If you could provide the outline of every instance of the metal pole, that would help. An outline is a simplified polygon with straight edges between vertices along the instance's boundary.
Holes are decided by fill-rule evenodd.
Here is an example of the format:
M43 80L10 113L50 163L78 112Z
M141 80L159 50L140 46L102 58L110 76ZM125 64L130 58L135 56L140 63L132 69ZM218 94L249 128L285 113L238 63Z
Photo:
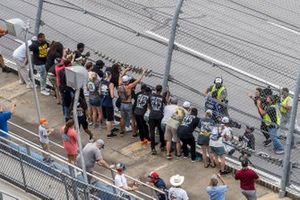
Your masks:
M86 184L88 185L88 180L87 176L85 163L83 155L82 148L81 138L79 125L77 113L77 104L79 100L80 89L76 89L74 101L73 106L73 119L75 123L75 126L77 134L77 138L79 146L80 159L83 172L83 177ZM86 191L84 192L85 196L85 199L90 200L88 191Z
M30 73L32 78L33 91L34 91L35 102L37 113L38 119L38 123L41 117L41 112L40 108L39 99L37 93L37 91L35 81L33 70L32 59L29 49L28 44L28 33L30 25L29 21L28 21L25 28L25 44L26 48L27 58L29 62Z
M298 73L298 74L296 86L294 93L293 104L291 113L291 117L289 127L289 133L287 137L285 150L284 159L282 176L281 181L281 186L280 190L279 195L280 198L284 197L286 193L286 187L287 187L289 183L289 179L288 177L291 172L289 171L291 170L290 165L290 161L292 145L292 141L294 136L295 124L298 106L298 98L300 90L300 68L299 66Z
M163 78L163 91L165 92L168 88L168 82L170 74L170 70L171 66L172 56L174 45L176 33L176 29L179 15L181 10L182 5L184 0L178 0L178 2L176 8L175 15L174 13L172 24L170 36L168 47L167 59L165 67L165 70Z
M41 24L41 20L43 5L43 0L39 0L38 5L36 18L35 25L34 35L37 36L39 33L40 28Z

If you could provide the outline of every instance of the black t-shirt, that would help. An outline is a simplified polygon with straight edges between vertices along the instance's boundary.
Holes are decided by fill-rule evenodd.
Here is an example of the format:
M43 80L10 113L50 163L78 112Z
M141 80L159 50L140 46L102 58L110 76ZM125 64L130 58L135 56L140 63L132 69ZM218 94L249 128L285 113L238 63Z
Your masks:
M104 77L104 73L100 68L100 66L96 65L94 65L92 71L98 74L99 77L102 78Z
M164 115L163 114L164 106L166 103L166 102L165 98L161 95L156 94L152 94L149 99L149 104L150 108L149 119L162 119Z
M149 95L147 95L141 92L139 92L136 96L135 102L135 106L134 113L137 115L144 115L147 110L147 105L149 104L147 104L149 100Z
M179 138L190 138L194 137L193 134L193 132L198 125L200 119L196 116L189 114L185 116L181 124L178 128L177 130L177 134Z
M30 51L34 52L33 53L33 64L36 65L44 65L46 64L47 54L49 46L49 43L46 42L40 43L38 41L34 41L29 47Z

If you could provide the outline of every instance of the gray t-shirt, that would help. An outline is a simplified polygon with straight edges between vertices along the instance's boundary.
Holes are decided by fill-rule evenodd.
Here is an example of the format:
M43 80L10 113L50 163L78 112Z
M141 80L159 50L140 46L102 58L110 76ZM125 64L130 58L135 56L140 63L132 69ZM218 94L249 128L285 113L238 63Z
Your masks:
M95 143L88 143L83 149L82 151L85 163L87 173L88 172L92 172L96 162L102 159L101 149L100 151L99 147L98 149ZM81 163L80 159L81 159L79 155L77 161L79 167L81 167Z
M38 130L39 134L39 139L41 143L48 144L49 142L49 140L46 127L41 125L40 125Z

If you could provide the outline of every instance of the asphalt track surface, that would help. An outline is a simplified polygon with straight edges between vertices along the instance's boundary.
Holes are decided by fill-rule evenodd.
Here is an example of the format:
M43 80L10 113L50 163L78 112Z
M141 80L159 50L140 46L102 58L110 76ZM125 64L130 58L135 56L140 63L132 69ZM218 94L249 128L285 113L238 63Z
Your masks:
M263 1L255 0L250 1L242 0L190 0L184 2L178 25L176 42L219 60L272 83L294 90L297 73L297 67L300 63L299 49L300 35L295 32L300 30L299 12L300 2L295 0L267 0ZM64 46L75 50L77 42L84 42L91 52L101 52L110 57L122 62L138 66L144 66L154 71L157 75L163 74L168 47L143 36L148 30L167 38L169 37L172 15L175 9L176 0L141 0L137 1L129 0L86 0L53 0L44 2L42 19L45 24L40 30L46 34L48 39L62 42ZM248 124L259 128L258 114L251 100L247 97L247 93L255 90L256 86L267 86L236 73L217 66L213 66L199 59L175 50L173 56L171 74L172 78L202 93L213 81L216 76L222 76L229 93L230 116L243 124ZM1 19L15 18L30 19L33 26L36 13L37 0L2 0L0 4L1 10L0 15ZM174 94L190 101L196 106L203 109L204 100L202 96L176 84L170 82L170 89ZM11 36L0 39L0 50L6 58L11 59L12 52L18 45ZM276 175L281 175L281 169L259 158L253 157L252 161L254 165ZM256 130L257 151L262 151L274 156L272 152L272 147L265 148L262 146L263 136ZM161 77L152 77L146 79L145 82L154 85L162 82ZM292 154L292 161L299 162L299 148L295 148ZM295 169L292 178L296 182L300 183L300 171ZM95 53L91 56L95 60L99 58ZM235 129L235 135L242 132ZM112 65L107 60L106 65Z

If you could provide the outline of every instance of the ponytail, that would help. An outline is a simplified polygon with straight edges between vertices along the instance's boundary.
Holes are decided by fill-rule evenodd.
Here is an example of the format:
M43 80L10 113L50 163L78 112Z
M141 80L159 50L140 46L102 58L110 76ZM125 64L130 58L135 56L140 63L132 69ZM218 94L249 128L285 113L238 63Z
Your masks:
M74 127L74 123L73 119L71 119L67 121L65 126L64 129L64 134L67 134L69 130L73 125Z

